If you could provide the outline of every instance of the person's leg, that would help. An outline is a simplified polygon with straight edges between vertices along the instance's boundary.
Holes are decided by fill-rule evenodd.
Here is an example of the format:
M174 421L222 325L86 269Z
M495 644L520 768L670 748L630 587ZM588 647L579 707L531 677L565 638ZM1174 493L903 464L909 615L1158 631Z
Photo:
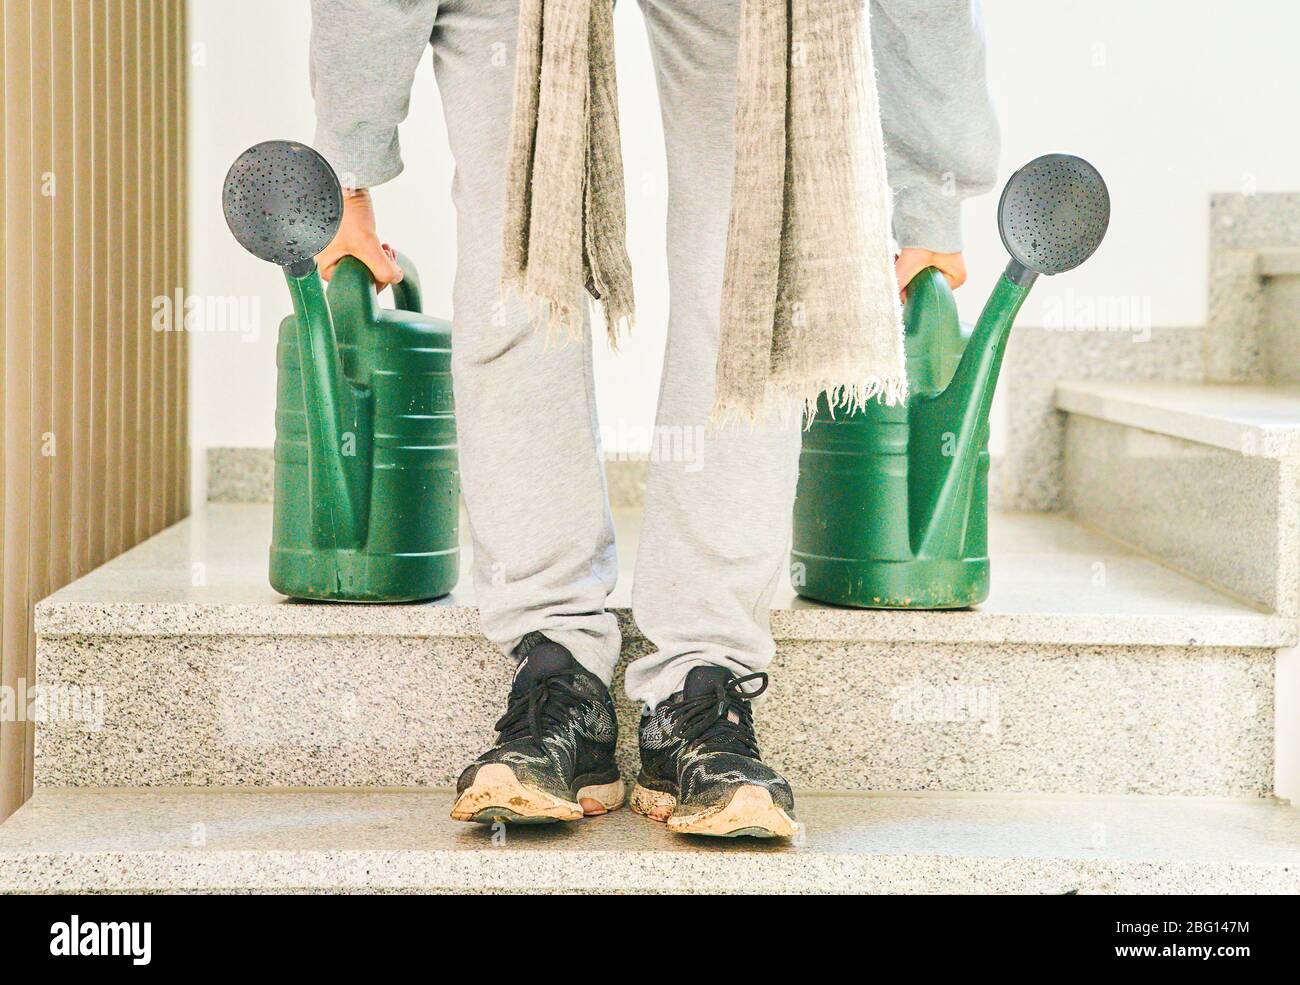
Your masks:
M690 669L711 664L740 675L766 669L775 651L769 628L769 602L786 569L800 438L799 421L753 427L736 423L719 432L708 426L720 329L720 307L734 159L734 122L740 0L642 0L657 73L667 146L669 174L668 242L671 303L664 371L657 415L658 459L649 465L646 512L633 585L634 616L656 651L634 662L627 671L628 695L652 708L680 689Z
M453 370L462 480L474 550L474 579L484 635L518 660L505 714L496 724L496 743L460 774L452 819L486 823L572 820L613 809L624 801L624 787L614 756L617 724L608 689L620 648L619 630L604 604L617 576L613 529L607 502L596 418L589 331L581 344L551 345L530 327L524 303L500 298L501 246L518 12L518 0L442 0L432 35L435 68L456 168L453 191L458 219L458 258L453 305Z
M473 578L484 635L507 652L513 652L525 634L539 631L568 649L582 666L608 685L621 647L617 623L604 604L617 576L614 536L602 469L592 376L590 332L583 344L551 345L530 326L525 305L516 298L503 303L499 289L505 174L512 109L518 0L445 0L439 6L432 38L435 69L456 168L453 191L458 220L458 257L453 306L453 371L462 482L474 552Z
M782 776L762 762L753 727L751 699L766 688L766 669L775 651L769 628L769 601L785 570L800 437L798 422L732 425L720 431L709 426L720 329L720 306L733 174L735 93L740 0L642 0L655 60L666 135L669 176L669 234L670 321L657 420L659 458L650 465L646 511L633 588L634 617L656 649L627 669L627 693L647 708L640 730L641 769L631 799L632 809L681 833L722 836L792 837L796 833L793 793Z

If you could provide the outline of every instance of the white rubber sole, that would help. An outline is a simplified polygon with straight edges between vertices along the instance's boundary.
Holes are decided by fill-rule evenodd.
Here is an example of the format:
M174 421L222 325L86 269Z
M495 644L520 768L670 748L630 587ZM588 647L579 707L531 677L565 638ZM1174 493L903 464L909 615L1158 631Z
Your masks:
M583 817L604 814L616 809L624 803L626 789L622 778L607 784L585 786L579 790L576 801L569 801L522 784L510 767L504 764L488 764L479 769L472 784L457 799L450 814L453 820L483 823L540 823L577 820Z
M677 815L674 795L648 789L638 783L633 789L631 804L633 811L652 820L665 823L669 831L676 833L721 837L753 836L760 837L793 838L797 831L796 822L782 808L775 804L768 789L757 784L738 787L727 803L690 815Z

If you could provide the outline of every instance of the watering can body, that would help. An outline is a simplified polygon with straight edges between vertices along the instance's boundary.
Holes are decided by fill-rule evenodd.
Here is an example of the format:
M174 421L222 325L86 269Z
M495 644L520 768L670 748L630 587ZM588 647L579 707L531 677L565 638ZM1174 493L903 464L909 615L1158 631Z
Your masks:
M274 589L290 597L357 602L396 602L436 598L453 590L459 571L458 528L459 481L450 366L451 330L449 323L420 313L419 279L403 257L404 281L393 289L397 310L380 309L370 274L362 262L349 256L338 265L326 296L338 347L336 356L329 340L311 336L301 312L285 317L279 332L273 531L269 578Z
M971 606L988 598L990 569L987 547L988 407L993 383L970 387L972 363L991 361L994 381L1006 336L977 338L973 343L991 350L982 361L974 351L961 367L972 345L972 332L961 324L950 289L940 272L929 268L911 283L904 314L909 397L906 405L890 406L873 399L860 411L831 410L823 396L803 440L793 526L792 581L798 594L822 602L858 607L939 609ZM1017 305L1023 294L1006 283L993 303Z
M999 232L1010 258L971 332L963 332L947 282L936 269L925 270L909 285L904 317L909 397L906 406L888 407L875 400L859 410L833 410L823 398L804 435L793 527L792 581L799 594L815 600L857 607L943 609L975 605L988 597L990 568L987 549L989 417L999 372L1014 321L1037 277L1073 270L1099 248L1110 220L1110 195L1099 172L1084 159L1069 154L1047 154L1021 167L1005 185L998 207Z

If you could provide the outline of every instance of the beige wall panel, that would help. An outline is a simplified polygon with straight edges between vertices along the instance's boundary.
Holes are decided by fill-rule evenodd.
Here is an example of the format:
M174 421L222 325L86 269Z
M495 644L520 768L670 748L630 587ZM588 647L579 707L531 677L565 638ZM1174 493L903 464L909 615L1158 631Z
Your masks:
M182 0L0 0L0 493L0 683L18 693L37 683L32 608L37 600L184 515L187 508L186 346L184 332L154 332L152 298L184 287L184 97L185 89L184 8ZM33 729L23 716L0 722L0 819L15 809L30 792Z

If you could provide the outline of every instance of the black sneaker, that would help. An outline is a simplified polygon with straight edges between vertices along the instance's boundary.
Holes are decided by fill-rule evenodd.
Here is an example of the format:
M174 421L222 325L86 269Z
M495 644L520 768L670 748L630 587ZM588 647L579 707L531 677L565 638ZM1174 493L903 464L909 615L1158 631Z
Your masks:
M460 776L451 818L464 821L534 823L579 819L585 815L605 813L623 804L625 788L614 759L617 724L614 707L607 688L599 679L580 666L567 649L539 633L529 633L515 652L520 658L505 715L494 725L499 733L495 746L470 765Z
M659 705L653 714L643 717L640 729L641 771L630 802L634 811L654 820L666 822L673 832L719 836L794 837L796 830L792 790L784 779L761 761L753 726L750 699L767 689L767 674L757 673L738 678L722 667L695 667L688 673L683 690ZM756 690L746 691L745 684L760 682Z

